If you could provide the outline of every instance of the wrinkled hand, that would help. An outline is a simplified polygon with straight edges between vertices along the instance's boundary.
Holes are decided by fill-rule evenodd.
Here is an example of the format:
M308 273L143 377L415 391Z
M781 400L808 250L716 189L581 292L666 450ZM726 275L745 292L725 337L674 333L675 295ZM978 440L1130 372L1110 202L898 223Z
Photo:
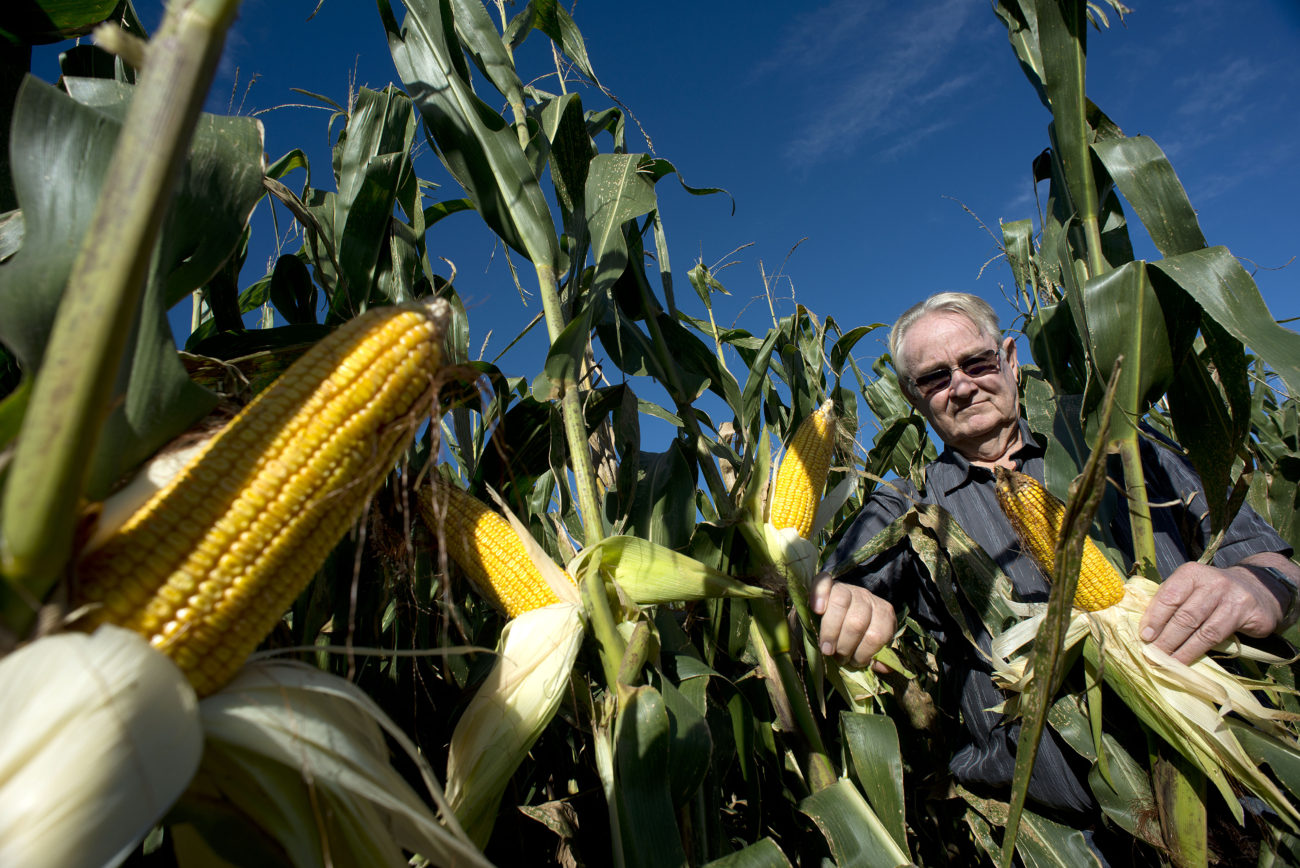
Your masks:
M819 642L822 653L853 667L865 667L876 653L892 640L896 627L896 615L891 604L859 586L835 581L825 572L813 578L811 604L813 612L821 616ZM887 672L888 668L877 662L876 671Z
M1269 635L1278 627L1283 616L1282 608L1277 599L1252 572L1240 566L1223 569L1199 563L1183 563L1161 584L1143 616L1140 626L1140 638L1167 652L1184 664L1189 664L1208 650L1238 632L1257 638Z

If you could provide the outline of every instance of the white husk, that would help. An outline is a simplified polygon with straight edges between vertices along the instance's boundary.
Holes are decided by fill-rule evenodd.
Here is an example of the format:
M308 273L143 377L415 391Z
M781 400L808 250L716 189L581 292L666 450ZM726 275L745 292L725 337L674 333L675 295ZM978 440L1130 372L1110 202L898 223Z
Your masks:
M501 795L514 771L553 717L565 693L569 677L585 631L580 606L562 602L523 613L505 625L497 647L498 658L485 682L481 685L455 728L448 757L446 777L446 797L472 840L484 843L490 834Z
M839 481L834 488L827 492L818 505L810 535L814 540L819 535L836 513L849 502L850 498L857 492L859 481L854 475L850 474Z
M169 451L153 458L142 467L126 485L103 501L91 535L79 551L79 556L83 556L97 549L107 540L159 491L168 485L199 451L207 446L211 438L206 438L180 449Z
M519 538L530 558L557 597L562 601L576 605L580 604L580 596L576 585L571 576L559 567L536 540L526 526L518 519L494 490L489 487L487 491Z
M797 579L805 590L809 590L818 566L819 550L815 545L799 535L795 528L778 529L769 523L763 523L761 527L764 542L768 550L769 561L780 570L787 579Z
M0 865L27 868L118 865L185 790L199 764L202 742L194 692L178 668L134 633L105 624L92 634L70 633L47 636L17 650L0 661Z
M1098 645L1106 677L1121 679L1131 688L1133 710L1146 720L1156 720L1174 742L1173 746L1194 762L1219 789L1239 822L1242 809L1225 775L1225 771L1289 820L1300 823L1300 814L1273 781L1260 771L1222 719L1231 712L1291 750L1300 750L1293 735L1279 722L1295 720L1295 715L1262 705L1251 691L1264 685L1228 672L1207 654L1186 666L1138 636L1142 616L1159 585L1139 576L1127 580L1125 595L1116 605L1092 613L1075 609L1064 640L1067 649L1090 635ZM1041 612L994 638L995 677L1002 686L1017 691L1025 690L1032 676L1028 653L1012 656L1030 644L1043 617ZM1286 689L1278 685L1268 685L1273 689Z
M297 865L407 865L406 849L442 866L484 866L489 864L456 824L427 763L405 735L362 690L343 679L293 661L262 660L245 666L231 684L199 705L207 741L201 780L214 787L280 844ZM427 790L444 815L441 822L390 763L385 731L406 751L423 776ZM207 842L220 852L219 839Z

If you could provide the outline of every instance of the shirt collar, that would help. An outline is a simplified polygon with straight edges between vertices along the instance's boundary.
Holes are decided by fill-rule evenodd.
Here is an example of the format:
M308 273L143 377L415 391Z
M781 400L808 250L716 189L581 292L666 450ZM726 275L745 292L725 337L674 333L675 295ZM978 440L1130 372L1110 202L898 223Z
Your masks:
M938 458L927 467L927 485L948 494L970 481L986 481L992 476L988 469L971 463L968 459L949 446L945 446ZM1021 435L1022 445L1011 455L1021 467L1027 459L1044 456L1045 446L1031 431L1026 420L1018 417L1017 422Z

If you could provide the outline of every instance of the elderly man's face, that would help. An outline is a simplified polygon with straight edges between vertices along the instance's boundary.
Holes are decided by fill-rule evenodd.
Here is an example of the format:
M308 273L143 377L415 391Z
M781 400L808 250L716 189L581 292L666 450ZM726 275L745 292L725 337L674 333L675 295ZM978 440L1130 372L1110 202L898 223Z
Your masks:
M969 456L982 452L1013 430L1018 414L1017 377L1018 368L1014 338L1006 338L999 347L995 339L980 333L972 322L958 313L931 313L915 323L907 333L903 349L905 367L911 378L922 382L921 394L908 396L945 443ZM1001 348L1003 353L994 370L988 356L979 356ZM948 372L950 379L945 386L937 372ZM961 369L963 365L980 373L973 377ZM932 382L925 388L926 381L938 379L939 388Z

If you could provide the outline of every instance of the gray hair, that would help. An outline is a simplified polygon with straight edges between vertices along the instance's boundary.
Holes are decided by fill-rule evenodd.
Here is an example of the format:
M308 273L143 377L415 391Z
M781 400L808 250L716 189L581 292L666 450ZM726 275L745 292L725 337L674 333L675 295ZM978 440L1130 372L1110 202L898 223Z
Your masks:
M909 330L922 318L932 313L948 313L963 316L975 326L980 333L991 338L996 344L1000 340L1001 330L997 314L991 306L981 298L972 294L960 292L940 292L907 309L894 324L889 334L889 350L895 369L904 388L911 392L911 372L906 369L903 354L905 338Z

